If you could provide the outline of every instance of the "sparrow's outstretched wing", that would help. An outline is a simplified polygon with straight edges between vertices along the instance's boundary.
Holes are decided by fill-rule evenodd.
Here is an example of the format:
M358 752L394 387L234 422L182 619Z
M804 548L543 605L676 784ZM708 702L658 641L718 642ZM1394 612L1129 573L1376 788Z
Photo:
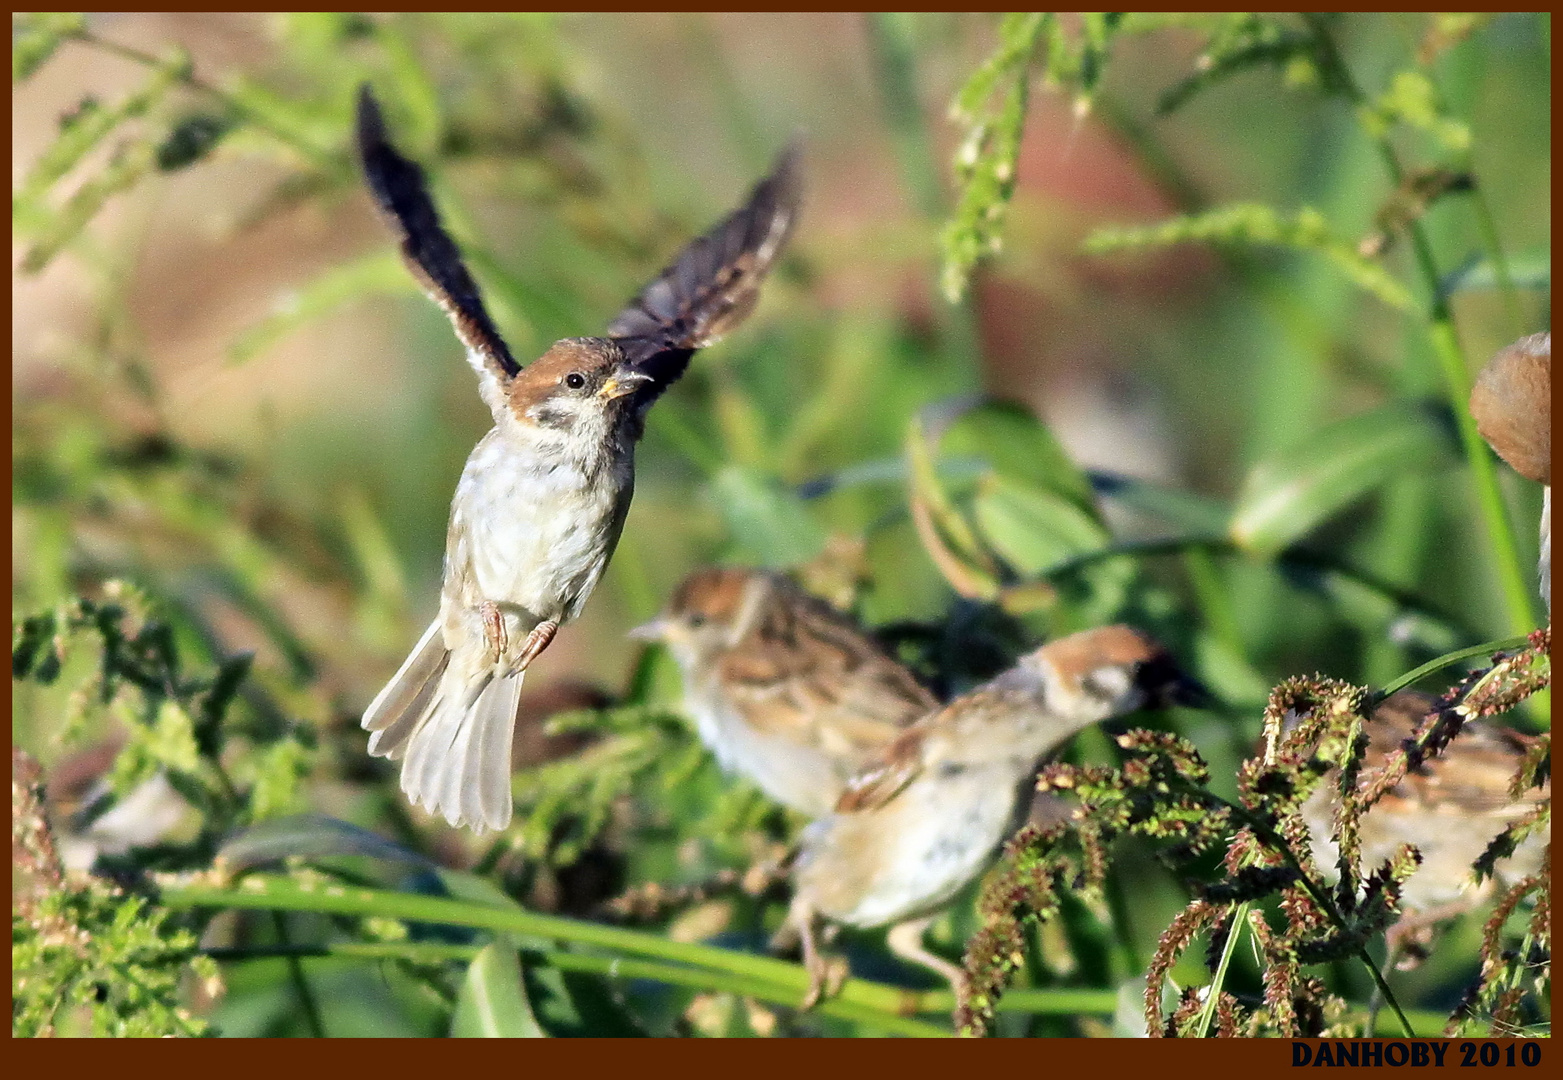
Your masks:
M427 190L422 168L399 154L387 138L381 111L367 84L360 89L357 117L357 146L366 178L381 215L399 236L404 259L426 292L446 311L480 374L492 374L503 385L521 370L486 311L479 288L470 275L455 244L444 230Z
M760 286L796 225L801 201L800 143L795 139L779 156L770 174L755 186L747 202L703 236L695 240L613 320L606 334L617 340L632 362L656 380L640 393L652 400L683 374L694 351L711 344L741 323L755 307Z

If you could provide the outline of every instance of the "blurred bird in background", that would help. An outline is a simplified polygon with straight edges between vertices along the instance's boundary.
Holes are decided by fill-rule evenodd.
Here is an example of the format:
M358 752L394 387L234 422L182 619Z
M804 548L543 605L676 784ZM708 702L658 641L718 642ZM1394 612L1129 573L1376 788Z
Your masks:
M98 741L62 759L48 771L45 803L55 830L57 849L64 869L90 872L101 856L120 856L136 848L152 847L164 841L192 819L196 811L173 787L163 770L131 789L123 798L113 800L110 773L124 744L123 736Z
M809 826L794 870L795 892L788 921L800 932L812 984L804 1006L815 1004L826 990L828 970L815 942L814 923L818 916L860 928L892 924L887 940L892 953L947 977L962 1007L969 988L962 968L927 951L921 937L940 909L985 868L1029 804L1024 792L1039 763L1085 727L1144 706L1181 700L1194 689L1159 645L1131 627L1115 625L1079 633L1051 642L1021 658L1012 668L905 730L872 765L852 779L835 812Z
M938 708L938 700L854 622L779 573L736 568L707 568L692 573L679 585L662 616L631 632L633 637L665 644L683 671L685 705L702 740L725 769L749 779L775 800L814 818L831 812L842 794L847 780L909 725Z
M1529 745L1527 737L1501 727L1470 719L1444 750L1415 769L1358 819L1362 867L1369 872L1394 856L1402 844L1414 844L1422 855L1421 864L1406 882L1401 898L1403 917L1386 935L1390 958L1414 967L1435 923L1471 909L1491 892L1491 881L1478 888L1471 866L1503 830L1550 798L1550 780L1516 796L1509 791ZM1381 772L1389 755L1399 749L1436 705L1435 697L1405 690L1381 702L1366 727L1369 741L1358 780L1358 790L1366 790ZM1340 796L1335 774L1331 772L1302 807L1317 864L1333 880L1339 852L1332 833ZM1548 848L1548 833L1539 830L1523 840L1512 856L1497 863L1498 879L1511 883L1538 871Z

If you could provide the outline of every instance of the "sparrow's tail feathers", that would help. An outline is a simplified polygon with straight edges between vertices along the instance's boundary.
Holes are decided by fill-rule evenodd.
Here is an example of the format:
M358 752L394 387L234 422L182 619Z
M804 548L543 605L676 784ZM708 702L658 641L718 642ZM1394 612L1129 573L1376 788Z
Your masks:
M497 677L488 672L473 675L455 666L447 667L423 720L415 725L407 741L400 785L410 801L442 817L454 827L465 826L479 833L506 828L512 818L513 803L510 786L511 745L524 671Z
M449 662L450 654L445 647L438 619L427 630L400 668L367 708L361 722L363 728L374 733L369 741L369 753L398 760L404 755L408 738L427 713Z

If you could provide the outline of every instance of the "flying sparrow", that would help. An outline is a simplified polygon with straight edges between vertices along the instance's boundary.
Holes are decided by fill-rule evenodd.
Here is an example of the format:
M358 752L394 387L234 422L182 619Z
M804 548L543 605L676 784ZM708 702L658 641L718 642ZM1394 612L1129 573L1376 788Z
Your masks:
M441 225L418 166L400 155L387 139L380 110L366 86L359 99L356 141L368 184L414 275L451 318L496 423L468 458L452 502L439 613L399 670L363 714L371 754L402 760L401 788L412 802L476 832L506 827L514 810L509 785L512 734L524 670L548 645L560 625L578 615L614 552L631 501L636 443L648 408L685 370L693 353L734 328L754 309L760 286L796 224L800 199L798 151L790 146L743 206L691 244L612 321L605 336L562 339L525 369L515 360L486 311L478 288Z
M935 697L854 622L779 573L737 568L706 568L692 573L680 584L662 615L630 633L637 638L664 642L683 671L685 705L701 737L723 767L752 781L774 800L816 818L832 811L848 779L908 726L939 707Z
M1358 819L1363 870L1375 869L1395 854L1402 843L1416 844L1423 862L1406 882L1400 899L1404 917L1387 935L1391 956L1395 956L1438 922L1474 907L1490 889L1475 887L1471 866L1501 831L1551 796L1549 781L1514 799L1509 787L1527 750L1526 737L1499 726L1470 719L1439 756L1427 759ZM1369 743L1358 779L1359 791L1371 784L1388 757L1410 737L1437 702L1431 696L1410 691L1395 694L1379 705L1366 727ZM1331 831L1340 797L1332 773L1319 785L1302 808L1317 865L1332 877L1339 855ZM1549 842L1545 832L1534 832L1523 841L1511 857L1496 864L1500 878L1512 881L1536 872Z
M1539 590L1550 614L1550 332L1528 336L1498 352L1478 374L1468 402L1479 431L1496 453L1520 474L1545 486L1540 524Z
M1132 628L1118 625L1078 633L1048 644L1022 657L1012 668L908 728L871 766L852 779L836 810L807 828L794 871L795 891L788 921L799 931L812 983L803 1007L810 1007L823 992L828 971L813 937L815 916L858 927L893 925L886 939L892 953L944 975L964 1006L969 988L962 968L927 951L922 935L942 907L987 866L1005 837L1019 822L1031 800L1024 797L1039 762L1087 726L1143 706L1171 701L1189 685L1160 646Z

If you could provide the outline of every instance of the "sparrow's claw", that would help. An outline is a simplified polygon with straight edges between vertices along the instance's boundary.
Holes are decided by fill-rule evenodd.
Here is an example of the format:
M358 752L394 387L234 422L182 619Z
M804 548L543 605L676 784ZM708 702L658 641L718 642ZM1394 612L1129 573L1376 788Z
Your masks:
M496 663L500 661L508 650L508 634L503 616L497 604L491 601L483 601L479 608L483 623L485 639Z
M526 670L532 661L544 651L552 641L558 629L558 622L551 620L545 620L537 625L529 634L518 657L515 670L520 671Z
M823 997L825 986L825 976L823 971L815 971L810 969L810 985L804 997L798 1006L801 1011L808 1011L813 1009Z
M810 985L806 994L799 1007L803 1011L811 1010L821 1001L838 995L850 973L849 963L842 957L819 958L819 963L809 966Z

